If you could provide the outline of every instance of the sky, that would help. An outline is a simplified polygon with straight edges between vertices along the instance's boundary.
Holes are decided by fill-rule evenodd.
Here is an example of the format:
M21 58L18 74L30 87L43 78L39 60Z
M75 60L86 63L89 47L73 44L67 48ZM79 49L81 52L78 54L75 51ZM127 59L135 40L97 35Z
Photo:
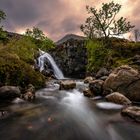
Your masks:
M53 40L56 41L64 36L64 35L74 33L72 34L83 35L81 31L80 30L80 25L84 23L85 20L88 16L86 11L85 6L88 5L95 7L100 7L102 3L110 2L110 0L0 0L0 10L3 10L6 14L7 15L6 19L3 23L4 29L8 30L8 31L20 33L24 33L27 28L37 27L41 29L46 35L47 36ZM140 5L140 0L115 0L113 1L122 5L122 8L119 15L117 16L123 16L127 18L132 24L136 26L136 28L140 29L140 13L139 9Z

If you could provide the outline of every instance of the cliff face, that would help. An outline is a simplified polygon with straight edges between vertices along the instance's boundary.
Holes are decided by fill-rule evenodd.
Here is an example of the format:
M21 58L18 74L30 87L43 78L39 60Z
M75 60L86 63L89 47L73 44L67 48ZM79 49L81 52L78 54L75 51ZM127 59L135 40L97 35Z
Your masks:
M85 38L80 36L74 35L71 34L66 36L57 42L56 43L57 46L51 53L55 60L58 65L63 72L65 76L65 77L78 78L84 78L86 73L87 55L85 45Z

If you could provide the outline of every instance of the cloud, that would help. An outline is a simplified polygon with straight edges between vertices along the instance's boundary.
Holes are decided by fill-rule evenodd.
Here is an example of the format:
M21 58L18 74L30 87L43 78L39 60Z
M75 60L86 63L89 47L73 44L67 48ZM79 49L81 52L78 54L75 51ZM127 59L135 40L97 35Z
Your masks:
M7 16L7 22L9 22L14 25L15 25L15 29L17 25L17 27L18 27L22 26L21 27L26 25L34 23L36 19L37 18L39 17L39 13L38 8L34 5L33 0L29 0L28 3L26 1L18 0L1 0L0 5L1 9L2 9L6 12Z
M86 9L85 11L85 6L88 5L98 6L103 2L109 2L110 0L79 0L27 0L0 0L0 9L4 10L7 15L7 18L4 23L4 26L7 30L12 31L19 32L23 31L28 28L30 28L34 26L38 27L46 33L46 35L56 41L57 40L63 36L68 33L72 33L81 34L81 33L79 28L80 24L84 23L85 19L87 16ZM114 2L118 2L122 4L123 4L122 10L121 11L121 15L127 16L132 22L133 20L133 24L136 24L138 28L140 28L139 21L140 23L139 4L140 0L114 0Z

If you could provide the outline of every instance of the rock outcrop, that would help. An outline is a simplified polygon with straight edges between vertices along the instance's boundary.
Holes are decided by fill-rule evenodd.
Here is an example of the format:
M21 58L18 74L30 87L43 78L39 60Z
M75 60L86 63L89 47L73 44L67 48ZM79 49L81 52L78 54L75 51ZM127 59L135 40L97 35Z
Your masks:
M111 93L112 92L119 92L124 95L128 98L133 101L140 101L140 76L138 71L128 66L122 66L120 67L115 69L109 76L105 81L103 86L104 90L103 94L106 95Z
M71 34L70 34L68 35L67 35L60 40L56 42L56 46L57 46L54 50L50 52L53 57L58 65L59 67L63 72L66 77L80 78L84 78L86 74L87 55L86 47L85 45L85 41L86 39L84 37Z

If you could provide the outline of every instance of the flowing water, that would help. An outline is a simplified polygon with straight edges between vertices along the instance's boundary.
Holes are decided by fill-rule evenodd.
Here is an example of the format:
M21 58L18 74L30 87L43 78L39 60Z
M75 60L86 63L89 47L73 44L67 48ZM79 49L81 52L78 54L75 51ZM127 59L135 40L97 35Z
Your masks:
M45 69L45 63L46 59L49 61L52 67L54 74L55 75L57 79L64 79L64 76L62 72L57 65L54 60L52 56L48 53L40 50L40 57L38 59L38 65L40 69L40 71L46 70Z
M81 82L77 82L77 88L73 90L65 91L66 90L59 91L59 85L53 82L46 88L41 90L36 93L37 97L34 103L28 103L19 99L14 101L10 106L1 107L0 122L0 140L140 140L140 126L136 123L132 122L121 117L120 112L122 107L115 104L109 104L101 100L90 99L83 96L82 92L82 88L86 86Z

